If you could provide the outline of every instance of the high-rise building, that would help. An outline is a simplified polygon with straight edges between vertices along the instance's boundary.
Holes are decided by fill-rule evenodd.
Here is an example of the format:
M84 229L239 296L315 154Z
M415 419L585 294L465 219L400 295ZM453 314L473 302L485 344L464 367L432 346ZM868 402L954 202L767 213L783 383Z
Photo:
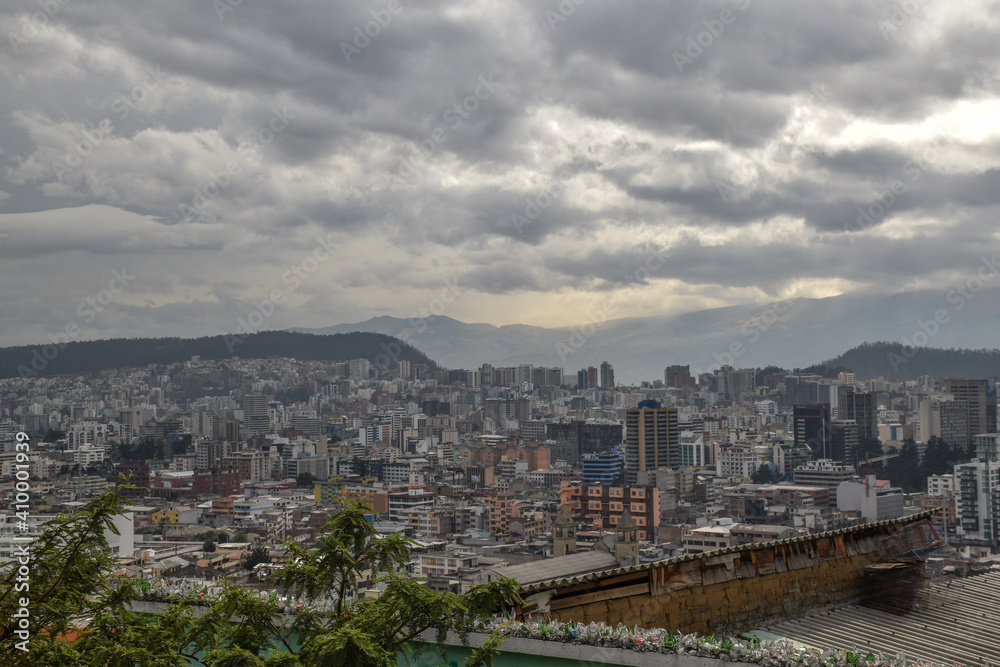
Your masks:
M665 386L675 388L681 388L689 383L693 383L689 365L671 365L666 368L664 374L664 382Z
M967 447L971 442L973 436L996 431L995 415L996 411L995 404L992 408L992 419L987 415L990 411L988 398L990 394L989 382L985 379L964 379L946 378L941 381L943 391L953 396L956 401L965 402L969 431L969 437L968 442L964 443Z
M604 483L609 484L620 483L624 467L625 455L620 449L612 449L604 453L584 455L581 460L582 466L582 480L587 483Z
M756 383L756 369L733 369L728 372L726 376L726 385L728 392L728 397L730 400L739 401L749 394L751 396L755 393Z
M598 369L592 366L587 368L587 389L599 388L598 373Z
M608 361L603 361L600 367L600 388L605 389L611 389L615 387L614 372L612 365Z
M232 451L231 446L229 442L199 442L195 444L195 457L196 455L195 469L200 470L205 470L215 468L219 468L222 464L222 459L230 455Z
M834 461L856 464L859 459L859 427L856 421L852 419L838 419L831 421L830 435L831 457Z
M213 411L198 410L192 416L192 429L195 434L202 435L215 439L219 438L219 428L217 415Z
M784 397L787 405L791 405L815 403L819 402L819 381L821 378L817 375L790 375L785 377L785 392Z
M319 420L315 411L299 411L292 414L290 418L290 426L298 435L307 435L316 438L320 436L321 432Z
M967 541L990 547L995 551L1000 544L1000 483L1000 462L997 455L1000 450L1000 434L978 434L972 437L977 458L969 462L954 465L954 480L958 489L956 501L956 512L963 538Z
M857 423L859 440L878 437L878 412L877 397L875 392L856 392L853 386L842 385L837 387L837 414L839 419L846 420L853 420Z
M650 471L679 464L679 438L678 417L677 408L664 408L656 401L641 401L636 408L626 410L626 479L628 484L635 484L639 471Z
M830 449L830 414L829 405L825 403L809 403L807 404L796 404L793 408L793 423L794 443L796 447L808 447L815 454L816 458L829 459L831 454Z
M587 369L582 369L577 372L577 381L578 389L582 391L588 389L588 376Z
M247 435L251 436L265 434L271 432L271 428L269 412L266 398L263 394L254 393L243 396L243 419L244 425Z

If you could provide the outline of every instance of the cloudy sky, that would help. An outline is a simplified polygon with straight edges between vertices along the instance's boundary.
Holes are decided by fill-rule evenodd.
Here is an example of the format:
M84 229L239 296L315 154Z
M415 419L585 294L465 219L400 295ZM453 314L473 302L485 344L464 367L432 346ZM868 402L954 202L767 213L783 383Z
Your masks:
M950 287L997 247L1000 176L998 2L911 2L904 9L880 0L805 2L510 1L352 0L115 2L108 0L16 1L0 6L0 277L2 288L1 344L32 344L69 329L75 339L147 335L207 335L232 331L260 305L262 328L319 327L384 315L407 317L447 296L446 315L466 321L569 326L614 294L616 317L661 314L781 298Z

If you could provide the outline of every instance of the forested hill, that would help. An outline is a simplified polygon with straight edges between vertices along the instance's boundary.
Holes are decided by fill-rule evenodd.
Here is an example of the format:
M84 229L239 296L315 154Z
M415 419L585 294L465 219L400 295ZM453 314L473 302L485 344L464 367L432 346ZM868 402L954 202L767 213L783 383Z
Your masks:
M204 360L215 360L235 357L249 358L288 357L304 360L342 361L354 359L367 359L374 365L394 367L399 360L436 365L424 353L394 337L376 333L357 332L326 335L318 335L280 331L269 331L252 334L224 335L191 339L177 338L146 338L118 339L0 348L0 378L44 376L95 372L120 367L134 367L181 362L198 355Z
M831 368L843 368L855 372L859 379L883 378L901 380L914 380L923 374L935 377L980 378L1000 375L1000 349L944 349L924 347L906 347L898 342L865 343L819 365Z

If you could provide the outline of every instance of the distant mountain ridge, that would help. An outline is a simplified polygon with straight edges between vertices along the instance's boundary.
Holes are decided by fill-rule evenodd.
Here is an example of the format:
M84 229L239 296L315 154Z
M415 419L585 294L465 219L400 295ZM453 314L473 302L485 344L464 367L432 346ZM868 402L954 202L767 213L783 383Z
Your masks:
M101 340L0 348L0 378L45 376L78 373L82 374L122 367L139 367L151 364L168 364L190 360L194 355L208 361L236 357L248 358L291 357L302 360L344 361L364 358L376 365L393 366L399 360L436 365L434 361L415 348L384 334L364 332L333 334L312 334L282 331L267 331L253 334L231 334L192 339L172 338L142 338Z
M448 368L478 368L483 362L506 367L523 363L564 367L567 373L608 361L614 365L617 381L626 383L662 379L664 367L673 364L689 364L693 372L705 372L727 363L736 367L761 367L774 364L785 368L808 367L873 341L894 341L902 345L941 348L993 349L1000 344L1000 288L985 289L959 304L949 292L926 290L885 295L851 294L819 299L801 298L770 304L746 304L695 311L679 315L609 320L595 325L549 328L518 324L498 326L481 323L468 324L443 316L414 320L383 316L359 323L343 324L317 329L293 329L311 333L342 333L350 331L370 331L401 337ZM875 373L888 378L914 379L922 373L913 374L914 363L900 364L894 373ZM942 323L931 322L943 311Z
M875 342L862 345L849 350L835 358L825 361L821 366L833 368L846 368L856 373L858 377L865 379L880 377L904 380L915 380L924 374L934 377L979 378L1000 376L1000 349L944 349L910 346L892 342Z

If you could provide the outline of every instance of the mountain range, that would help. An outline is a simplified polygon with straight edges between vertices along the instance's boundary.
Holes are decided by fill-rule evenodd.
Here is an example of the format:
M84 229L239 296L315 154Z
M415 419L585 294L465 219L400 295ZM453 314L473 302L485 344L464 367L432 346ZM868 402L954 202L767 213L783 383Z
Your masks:
M293 331L320 334L375 332L402 338L445 367L475 369L485 363L501 366L524 364L564 367L567 374L609 360L620 384L660 379L667 364L689 364L693 373L704 372L727 363L737 368L775 365L786 368L803 367L823 362L865 342L890 341L922 348L996 348L1000 342L1000 287L974 293L924 290L892 294L848 294L826 298L800 298L767 304L747 304L689 312L682 315L618 319L561 328L549 328L520 324L498 326L482 323L466 323L443 315L411 320L388 316L316 329L297 328ZM912 379L912 364L897 363L888 370L898 370L897 379Z

